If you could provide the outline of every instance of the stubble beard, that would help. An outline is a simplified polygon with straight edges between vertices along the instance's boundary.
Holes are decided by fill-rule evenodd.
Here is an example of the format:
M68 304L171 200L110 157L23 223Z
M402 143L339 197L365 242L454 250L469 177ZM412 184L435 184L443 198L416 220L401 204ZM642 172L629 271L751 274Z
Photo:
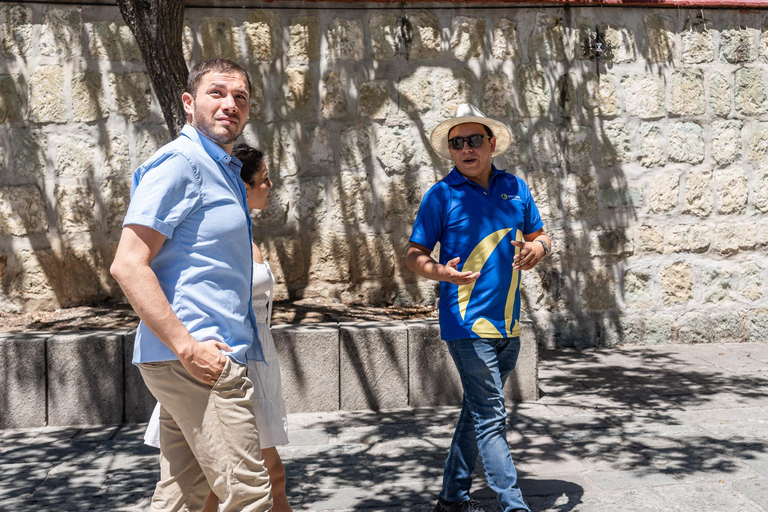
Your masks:
M196 106L193 115L193 126L200 132L215 143L222 145L228 145L235 142L242 132L244 127L240 126L236 134L232 135L217 134L212 130L215 123L214 119L209 123L202 123L197 120L205 118L200 113Z

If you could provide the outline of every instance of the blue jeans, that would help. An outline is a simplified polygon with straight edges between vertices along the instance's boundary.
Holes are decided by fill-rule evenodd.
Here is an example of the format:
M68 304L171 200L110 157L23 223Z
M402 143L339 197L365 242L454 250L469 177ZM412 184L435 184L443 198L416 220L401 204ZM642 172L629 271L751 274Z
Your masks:
M510 372L514 369L520 349L520 338L468 339L447 341L448 348L458 370L464 391L462 408L445 466L441 498L449 502L468 501L472 475L478 455L481 459L488 484L496 494L502 511L529 510L518 487L517 474L506 438L506 414L503 391L503 386Z

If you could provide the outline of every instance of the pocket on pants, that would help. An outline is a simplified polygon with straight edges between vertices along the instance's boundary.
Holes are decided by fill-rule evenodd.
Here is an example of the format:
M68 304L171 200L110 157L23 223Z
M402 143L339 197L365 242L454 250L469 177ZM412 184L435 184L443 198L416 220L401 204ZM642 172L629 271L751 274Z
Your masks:
M171 365L170 361L159 361L155 362L151 362L139 363L138 366L141 370L153 372L162 371L168 370Z
M232 361L230 357L225 357L226 361L221 373L216 381L212 387L212 389L216 389L222 385L226 380L231 369Z

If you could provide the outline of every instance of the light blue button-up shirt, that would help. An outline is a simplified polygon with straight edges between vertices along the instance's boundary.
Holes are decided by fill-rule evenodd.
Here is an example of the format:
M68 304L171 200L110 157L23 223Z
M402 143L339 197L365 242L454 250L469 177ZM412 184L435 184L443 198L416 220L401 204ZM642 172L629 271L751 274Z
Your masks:
M191 126L186 124L178 138L161 148L134 172L131 190L131 201L123 225L142 225L155 230L168 238L150 265L174 312L196 340L216 339L222 341L233 349L227 355L242 363L246 363L246 352L254 344L256 360L263 360L251 299L252 271L251 223L247 208L245 187L240 177L241 162ZM177 359L174 353L141 321L136 334L133 364Z

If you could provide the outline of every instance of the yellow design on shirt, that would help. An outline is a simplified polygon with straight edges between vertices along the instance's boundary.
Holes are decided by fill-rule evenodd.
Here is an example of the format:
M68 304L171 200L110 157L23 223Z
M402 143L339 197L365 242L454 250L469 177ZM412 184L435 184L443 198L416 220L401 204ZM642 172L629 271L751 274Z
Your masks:
M496 247L504 237L513 228L505 228L494 232L487 236L472 250L461 271L481 272L480 271ZM463 320L465 319L466 311L476 281L466 285L460 285L458 288L458 299L459 311Z
M503 337L502 335L490 321L483 317L476 320L472 327L472 331L476 334L481 338L499 338Z
M505 308L505 319L507 335L509 337L513 337L520 336L520 330L519 323L516 319L513 328L512 323L516 299L516 294L519 283L519 270L513 267L512 277ZM523 235L521 231L517 229L515 240L519 242L523 242ZM514 255L517 256L520 252L520 247L515 247Z

